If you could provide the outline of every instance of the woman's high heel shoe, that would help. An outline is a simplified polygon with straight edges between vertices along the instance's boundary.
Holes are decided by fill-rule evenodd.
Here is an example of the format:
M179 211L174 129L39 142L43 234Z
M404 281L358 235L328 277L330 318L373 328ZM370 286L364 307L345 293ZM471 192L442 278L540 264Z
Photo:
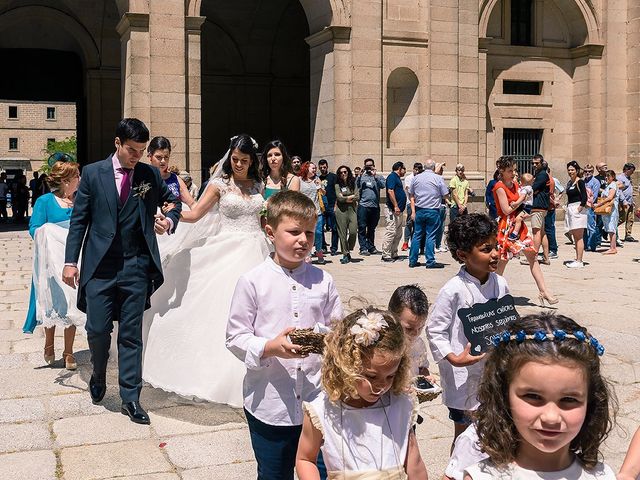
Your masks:
M65 368L68 370L76 370L77 368L77 364L74 356L73 353L63 353L63 358L65 362Z
M545 306L545 300L550 306L559 303L559 299L555 297L549 295L545 293L539 293L539 300L543 307Z
M54 349L54 344L45 346L44 351L44 358L45 362L47 365L51 365L54 363L55 359L55 354L51 355L47 355L47 353L46 353L48 349Z

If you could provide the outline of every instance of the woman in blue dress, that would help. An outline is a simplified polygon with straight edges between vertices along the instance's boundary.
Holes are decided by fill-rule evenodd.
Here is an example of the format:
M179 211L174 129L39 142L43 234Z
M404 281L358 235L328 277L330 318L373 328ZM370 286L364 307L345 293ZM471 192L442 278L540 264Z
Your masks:
M618 208L619 204L617 179L614 170L607 170L605 174L605 178L607 185L601 194L594 206L594 210L603 206L610 204L611 208L609 214L602 214L603 229L608 233L610 243L610 247L601 254L605 255L617 254L616 236L619 216Z
M175 173L171 172L169 168L169 164L171 152L171 143L166 137L156 136L151 140L147 149L148 158L151 164L160 170L161 176L167 186L173 194L191 209L195 205L195 201L184 181Z
M29 307L23 330L23 332L32 334L37 324L42 324L45 330L44 361L50 365L55 362L54 340L56 326L64 328L64 344L63 359L67 369L74 371L77 367L73 352L73 346L77 325L84 325L85 316L77 310L75 290L65 286L60 280L62 268L64 264L64 246L75 195L80 179L78 165L66 154L54 154L53 159L60 158L64 160L55 162L47 179L51 192L40 196L35 203L29 226L29 232L34 241L34 265Z

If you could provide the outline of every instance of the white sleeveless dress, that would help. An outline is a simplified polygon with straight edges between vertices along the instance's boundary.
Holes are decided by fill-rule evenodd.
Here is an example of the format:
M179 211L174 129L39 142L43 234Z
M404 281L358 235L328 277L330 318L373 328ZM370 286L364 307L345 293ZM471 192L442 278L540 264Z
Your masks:
M323 434L323 444L321 449L329 480L406 480L407 476L404 469L404 465L407 454L409 433L417 418L417 401L415 394L405 395L385 394L374 405L364 408L355 408L340 402L331 402L323 390L316 399L303 405L313 424Z
M244 196L234 184L222 179L214 179L212 183L220 189L220 201L211 209L218 211L217 215L208 215L195 224L219 222L215 229L193 228L193 232L216 232L196 242L185 242L184 247L173 252L164 262L164 283L151 299L151 308L145 313L143 331L146 335L143 363L143 379L151 385L183 396L197 398L241 408L243 404L242 389L245 366L225 348L225 334L231 300L238 277L263 262L269 252L268 243L261 227L259 214L264 204L259 184L255 183L250 196Z

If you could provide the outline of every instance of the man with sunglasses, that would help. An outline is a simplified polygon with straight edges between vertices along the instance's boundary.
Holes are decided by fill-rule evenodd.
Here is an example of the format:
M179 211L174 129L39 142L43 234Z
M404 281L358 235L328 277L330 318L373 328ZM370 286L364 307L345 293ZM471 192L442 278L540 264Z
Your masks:
M144 310L150 307L150 296L164 282L156 235L175 230L180 217L181 203L170 191L161 177L158 169L139 161L145 152L150 133L142 121L132 118L125 118L117 125L115 141L115 152L104 160L86 166L77 192L66 245L63 281L73 288L78 287L78 308L87 314L86 328L93 370L89 383L90 396L94 403L100 402L106 393L106 372L114 320L119 322L118 341L119 383L122 402L121 412L136 423L150 424L149 417L138 401L142 385L142 319ZM175 207L164 215L156 213L158 208L172 203ZM77 268L82 246L81 273Z

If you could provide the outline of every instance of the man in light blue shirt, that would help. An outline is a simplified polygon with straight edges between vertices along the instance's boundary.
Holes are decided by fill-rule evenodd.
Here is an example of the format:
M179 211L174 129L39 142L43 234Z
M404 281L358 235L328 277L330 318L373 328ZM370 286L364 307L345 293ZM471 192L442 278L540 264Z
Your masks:
M440 206L443 199L448 200L449 192L443 178L435 173L435 163L432 159L428 159L425 164L425 171L415 176L409 188L409 192L412 214L412 219L414 223L414 232L411 244L409 259L409 267L413 268L420 265L418 261L419 249L426 235L425 253L426 259L426 268L443 268L444 265L435 261L435 245L436 233L441 222L440 213Z
M618 182L622 183L621 193L623 203L624 215L621 215L619 222L625 224L625 236L623 241L628 242L636 242L638 241L631 236L634 219L634 212L633 186L631 178L635 171L635 165L632 163L626 163L623 168L623 173L619 174L617 177Z
M597 227L597 216L593 209L593 205L598 197L600 188L600 180L594 176L594 167L588 163L584 168L584 180L587 191L588 202L587 205L587 220L588 218L585 240L585 249L592 252L595 252L600 243L601 236L598 228Z

